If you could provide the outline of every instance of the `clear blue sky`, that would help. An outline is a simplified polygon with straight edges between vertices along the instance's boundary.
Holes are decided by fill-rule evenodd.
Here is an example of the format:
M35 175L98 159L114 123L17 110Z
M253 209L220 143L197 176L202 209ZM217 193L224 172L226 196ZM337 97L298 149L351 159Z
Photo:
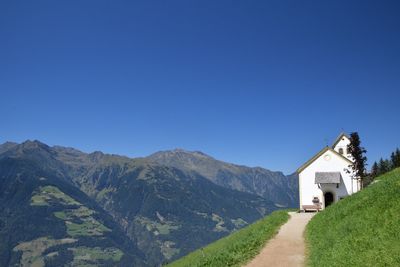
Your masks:
M371 161L387 155L400 144L400 1L167 1L52 1L0 1L0 142L38 139L51 145L71 146L89 152L96 150L135 157L177 147L192 150L200 150L222 160L290 173L324 146L327 139L330 144L341 131L358 131Z

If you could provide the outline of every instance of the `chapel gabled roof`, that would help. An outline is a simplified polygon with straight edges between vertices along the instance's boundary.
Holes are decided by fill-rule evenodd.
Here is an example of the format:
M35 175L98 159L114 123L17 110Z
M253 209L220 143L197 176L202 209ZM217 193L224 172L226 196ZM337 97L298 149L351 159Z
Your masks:
M341 158L342 159L346 161L350 164L352 164L354 163L347 158L340 154L330 147L328 146L327 146L324 148L313 157L296 170L297 173L299 173L301 172L310 165L322 155L326 152L329 151L330 151Z
M337 144L341 141L342 137L347 137L345 138L350 139L350 136L347 134L343 132L335 139L335 141L332 146L333 150Z

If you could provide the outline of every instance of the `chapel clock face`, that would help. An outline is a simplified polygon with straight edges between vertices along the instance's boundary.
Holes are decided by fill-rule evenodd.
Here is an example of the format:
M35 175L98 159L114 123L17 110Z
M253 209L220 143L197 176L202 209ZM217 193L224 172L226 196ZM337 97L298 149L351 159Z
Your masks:
M325 161L329 161L331 158L331 156L329 155L325 155L324 158Z

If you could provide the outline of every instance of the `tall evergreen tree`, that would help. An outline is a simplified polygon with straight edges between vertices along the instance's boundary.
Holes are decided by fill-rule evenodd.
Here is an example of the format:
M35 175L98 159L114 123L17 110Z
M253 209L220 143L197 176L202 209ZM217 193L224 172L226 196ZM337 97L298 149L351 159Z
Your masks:
M379 166L380 174L383 174L389 171L390 171L390 162L388 160L384 160L382 157L379 162Z
M391 153L390 162L390 168L391 170L395 168L396 168L396 156L395 152L393 152Z
M349 153L350 153L353 158L354 162L353 164L349 166L352 169L354 176L353 178L359 180L361 185L363 184L363 179L365 178L366 174L366 165L367 158L365 155L366 151L367 152L365 148L361 146L361 142L359 136L357 132L354 132L350 134L350 143L347 148L348 152Z
M371 171L371 176L374 180L375 177L379 176L380 172L379 167L376 161L375 161L372 166Z
M394 153L394 157L392 159L392 164L393 168L397 168L400 167L400 150L398 147Z

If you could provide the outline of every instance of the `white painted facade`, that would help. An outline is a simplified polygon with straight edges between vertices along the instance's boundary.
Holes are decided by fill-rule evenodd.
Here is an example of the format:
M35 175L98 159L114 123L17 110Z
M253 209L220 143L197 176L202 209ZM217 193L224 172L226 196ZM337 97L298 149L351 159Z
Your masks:
M349 139L346 135L342 134L343 135L340 135L335 143L334 142L333 148L335 151L344 156L350 160L352 160L352 158L350 154L349 154L347 150L347 146L350 144L350 140Z
M347 146L350 142L349 138L344 134L341 134L337 139L332 147L326 147L323 149L315 156L298 169L299 179L299 192L300 208L302 211L304 205L314 205L313 200L316 196L320 201L322 210L326 206L325 197L331 197L326 194L328 192L333 195L333 202L337 202L339 200L360 190L358 181L352 178L352 173L348 173L349 167L352 163L352 159L351 156L347 154ZM340 172L340 183L316 183L316 172L331 173L336 173Z

